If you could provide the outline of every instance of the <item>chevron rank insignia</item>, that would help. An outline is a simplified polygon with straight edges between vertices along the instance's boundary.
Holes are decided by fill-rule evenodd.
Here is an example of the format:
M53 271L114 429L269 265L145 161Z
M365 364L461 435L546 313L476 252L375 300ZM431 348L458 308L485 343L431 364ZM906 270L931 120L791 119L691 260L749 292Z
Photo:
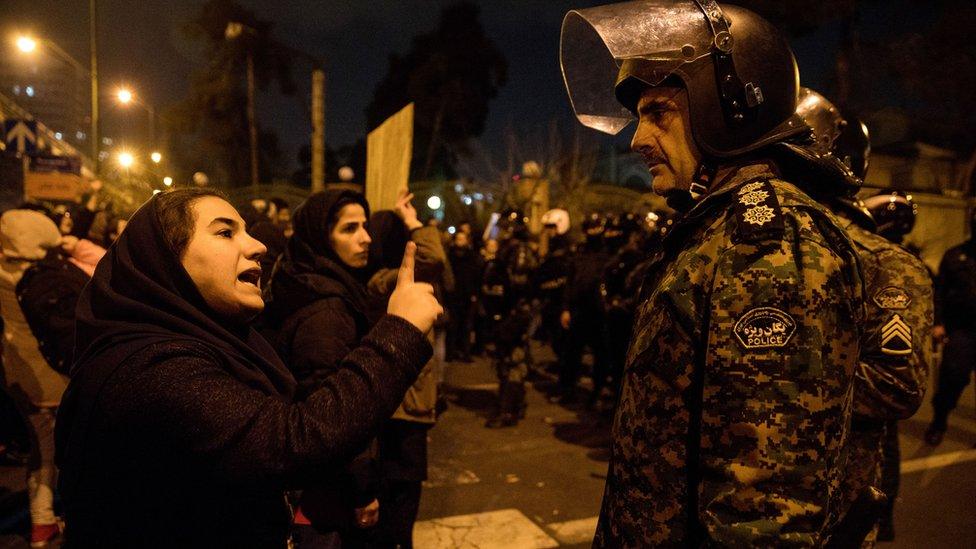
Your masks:
M897 310L906 309L910 304L912 300L911 296L904 289L893 286L890 286L883 289L876 294L873 299L878 306L884 309L890 309Z
M881 333L881 350L883 354L899 356L911 354L913 350L912 347L912 330L910 326L904 322L899 314L894 314L883 327Z

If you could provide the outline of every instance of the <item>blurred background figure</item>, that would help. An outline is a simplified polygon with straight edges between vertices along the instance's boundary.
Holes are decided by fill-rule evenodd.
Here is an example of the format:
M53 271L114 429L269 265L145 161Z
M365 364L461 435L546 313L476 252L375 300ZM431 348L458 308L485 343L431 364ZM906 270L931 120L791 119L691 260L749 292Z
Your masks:
M44 214L34 210L16 209L5 212L0 218L0 245L4 254L0 264L0 306L4 319L4 373L8 391L28 418L32 443L27 480L31 522L31 543L42 546L59 535L60 529L54 511L54 491L56 472L54 462L54 427L56 412L67 384L67 378L50 367L40 349L38 340L32 332L16 295L16 287L26 271L43 259L61 243L61 232L56 224Z
M574 255L572 275L568 278L560 321L562 329L566 331L564 336L567 343L560 354L559 392L553 399L561 403L573 403L578 397L576 386L581 373L583 352L588 346L593 356L593 378L594 392L590 400L595 403L595 397L604 386L608 369L600 287L603 271L609 260L609 254L603 241L608 220L601 214L594 212L587 215L582 224L584 239Z
M939 370L932 402L934 416L925 433L925 441L932 446L940 445L948 428L948 417L956 406L963 391L969 383L976 363L976 272L976 208L970 212L970 237L965 242L946 251L941 261L936 282L936 319L933 334L938 341L945 341L942 361Z
M381 482L379 502L380 510L374 541L378 547L412 547L413 527L419 508L423 481L428 477L428 431L436 422L440 370L443 366L435 356L425 366L417 380L408 390L400 406L384 426L378 438L379 446L378 460ZM393 211L381 210L370 216L369 231L372 239L369 264L372 273L366 286L373 309L384 310L396 283L398 271L407 241L417 245L415 275L416 281L431 284L439 301L454 287L453 275L448 263L437 224L422 224L412 203L413 194L402 193Z
M454 291L448 295L447 304L449 323L447 329L447 346L446 361L458 360L464 362L471 362L471 341L478 304L478 295L483 267L480 255L474 246L469 224L467 231L461 228L453 235L448 252L448 258L454 277Z

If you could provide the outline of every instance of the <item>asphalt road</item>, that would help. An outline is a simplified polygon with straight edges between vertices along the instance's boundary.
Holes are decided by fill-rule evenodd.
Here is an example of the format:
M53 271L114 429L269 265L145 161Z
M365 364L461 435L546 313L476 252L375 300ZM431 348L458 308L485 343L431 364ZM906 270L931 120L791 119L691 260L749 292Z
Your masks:
M528 393L527 417L515 428L491 430L481 426L492 407L493 375L486 359L472 364L450 363L445 372L451 404L430 434L430 479L424 491L415 539L420 548L588 547L596 525L608 462L608 426L605 420L581 407L565 407L549 403L545 397L546 381L538 379ZM973 388L970 384L950 422L950 429L943 444L933 450L921 440L932 413L928 399L915 416L900 425L902 461L907 470L903 473L901 492L896 508L896 541L879 547L913 548L976 547L976 414Z
M430 464L415 535L417 549L478 548L588 547L595 528L608 462L608 420L579 406L567 407L548 403L545 392L552 382L537 375L529 389L527 416L517 427L493 430L482 427L492 408L496 385L489 361L480 358L471 364L449 363L444 370L449 405L430 434ZM922 443L922 435L932 413L928 400L914 417L901 424L902 461L905 467L899 503L896 509L896 541L881 547L911 548L976 547L974 499L976 492L976 415L973 386L969 386L951 420L945 442L935 450ZM0 548L28 548L25 538L28 527L23 468L0 467ZM536 349L535 356L541 363L551 357L545 349Z

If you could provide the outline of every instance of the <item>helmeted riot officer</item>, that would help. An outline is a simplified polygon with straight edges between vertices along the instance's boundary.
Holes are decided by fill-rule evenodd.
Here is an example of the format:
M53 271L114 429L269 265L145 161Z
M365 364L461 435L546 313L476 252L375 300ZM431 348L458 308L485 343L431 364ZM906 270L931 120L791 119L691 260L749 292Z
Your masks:
M600 290L605 328L607 370L609 382L598 403L603 409L612 409L615 405L628 344L633 326L633 297L639 289L628 286L628 280L640 263L646 259L648 252L646 248L657 231L657 213L651 219L631 213L612 217L605 233L606 248L612 253L602 274Z
M564 19L561 43L563 77L580 123L613 134L638 119L632 145L652 170L654 190L685 214L672 227L644 281L612 433L611 463L594 545L601 547L691 546L818 545L826 543L846 506L841 481L846 457L844 445L851 418L850 398L859 348L863 289L854 246L826 209L781 177L770 146L811 131L796 114L799 70L787 42L774 27L750 11L705 0L646 0L572 11Z
M593 370L594 398L602 390L608 373L605 352L605 336L599 287L603 269L609 258L604 243L604 235L606 228L606 217L596 212L590 212L581 224L585 240L578 246L572 262L572 272L565 289L560 323L565 332L560 361L558 393L552 400L564 403L572 403L577 397L576 386L581 373L583 351L589 346L593 356Z
M486 427L495 428L513 426L525 412L525 391L524 382L531 360L528 337L532 316L530 303L536 293L533 284L535 270L537 266L537 256L528 243L528 229L525 217L520 212L512 211L503 216L506 221L503 233L507 238L500 248L496 264L491 267L499 270L492 275L503 281L503 299L497 300L503 304L500 312L496 313L495 329L491 337L495 347L493 359L499 381L498 406L496 412L486 423Z
M865 199L864 203L874 218L877 226L877 232L888 240L899 244L903 242L905 236L913 229L918 211L918 207L913 201L911 196L899 191L893 191L889 193L884 193Z
M960 396L970 381L976 361L976 316L973 312L976 308L976 253L976 208L970 212L970 236L967 241L946 251L940 263L936 286L936 326L934 332L936 338L946 340L932 404L934 412L933 420L926 430L925 439L930 446L940 445L948 426L948 419L951 412L956 406Z
M844 118L839 110L818 92L803 88L797 112L813 129L812 139L800 144L791 144L788 150L794 153L803 173L798 180L813 196L832 209L857 246L869 299L860 359L856 373L854 418L849 439L851 456L847 479L851 497L857 496L870 486L879 486L887 497L887 505L851 508L850 514L860 514L868 525L880 520L879 540L893 539L892 515L898 489L899 463L897 421L912 416L922 402L931 358L930 336L933 316L932 283L928 270L921 261L898 244L914 224L913 207L902 197L867 200L876 205L873 209L855 197L866 173L870 144L867 127L855 118ZM912 213L909 222L887 207L895 203ZM873 538L864 545L873 545Z
M569 213L563 209L556 208L548 211L542 216L544 236L548 239L547 250L535 274L535 282L541 304L541 324L536 337L550 343L557 355L561 352L561 327L559 323L563 305L563 295L571 272L572 252L572 244L569 238L571 223Z

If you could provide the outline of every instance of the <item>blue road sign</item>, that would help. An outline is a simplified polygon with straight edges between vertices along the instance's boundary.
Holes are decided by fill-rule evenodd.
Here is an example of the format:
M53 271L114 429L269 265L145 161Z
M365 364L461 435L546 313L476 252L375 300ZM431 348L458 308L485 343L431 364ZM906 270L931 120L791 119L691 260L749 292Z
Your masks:
M38 155L33 155L31 158L31 171L36 172L53 172L72 173L80 176L81 166L81 159L76 156Z
M4 121L4 137L7 150L19 153L32 153L36 150L37 136L37 124L35 120L12 119L8 119Z

